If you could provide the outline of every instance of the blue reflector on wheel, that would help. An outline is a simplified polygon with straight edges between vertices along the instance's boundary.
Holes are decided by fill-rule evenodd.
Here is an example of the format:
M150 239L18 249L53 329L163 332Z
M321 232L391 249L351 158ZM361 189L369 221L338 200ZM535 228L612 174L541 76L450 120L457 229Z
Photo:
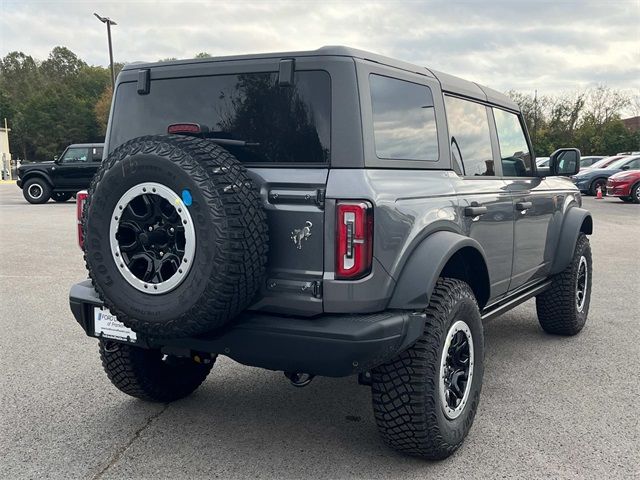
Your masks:
M192 197L191 193L188 189L184 189L182 192L182 200L184 204L188 207L189 206L191 206L192 202Z

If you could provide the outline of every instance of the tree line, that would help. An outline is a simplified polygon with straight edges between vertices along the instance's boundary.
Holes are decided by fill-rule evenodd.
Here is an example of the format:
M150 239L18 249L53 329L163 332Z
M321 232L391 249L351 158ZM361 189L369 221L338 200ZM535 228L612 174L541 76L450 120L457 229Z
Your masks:
M11 52L0 60L0 121L7 119L11 131L9 135L12 154L18 158L32 160L50 160L71 143L99 142L104 140L112 94L109 69L88 64L67 48L58 46L51 51L47 59L41 61L21 52ZM583 154L612 154L620 151L640 150L640 131L632 132L625 127L620 118L621 113L634 105L638 110L638 97L632 98L621 91L602 86L566 94L536 96L514 91L507 93L522 108L537 156L548 155L559 146L577 146ZM211 56L203 52L197 54L198 59ZM116 74L124 65L116 64Z
M621 112L630 110L640 115L640 95L631 96L621 91L600 85L586 90L556 95L546 95L540 96L511 91L506 93L521 107L537 156L548 156L556 149L562 147L578 147L583 155L610 155L624 151L640 151L640 129L634 132L627 128L621 120Z

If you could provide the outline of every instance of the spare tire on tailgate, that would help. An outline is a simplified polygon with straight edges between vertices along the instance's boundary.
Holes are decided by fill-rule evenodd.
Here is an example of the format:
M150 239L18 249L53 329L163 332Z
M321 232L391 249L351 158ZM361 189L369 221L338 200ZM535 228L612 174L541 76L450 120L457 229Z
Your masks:
M258 291L264 276L268 244L266 216L258 193L243 166L226 150L210 140L172 135L140 137L122 144L105 160L93 180L84 212L85 260L95 288L107 307L126 325L138 332L158 337L195 335L221 327L248 306Z

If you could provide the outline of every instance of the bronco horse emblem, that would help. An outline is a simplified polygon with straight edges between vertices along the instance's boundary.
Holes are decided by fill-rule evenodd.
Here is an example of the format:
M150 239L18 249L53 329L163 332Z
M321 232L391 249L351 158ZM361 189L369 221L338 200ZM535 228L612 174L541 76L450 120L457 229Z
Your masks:
M291 238L293 242L297 247L297 249L302 250L302 241L304 240L306 241L311 235L311 228L313 225L311 221L307 221L304 227L300 229L294 229L291 234Z

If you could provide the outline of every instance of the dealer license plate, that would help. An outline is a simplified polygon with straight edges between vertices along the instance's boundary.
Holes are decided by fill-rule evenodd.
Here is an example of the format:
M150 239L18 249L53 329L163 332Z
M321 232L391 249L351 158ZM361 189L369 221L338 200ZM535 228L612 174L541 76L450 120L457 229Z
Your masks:
M131 329L118 320L116 316L111 313L108 309L95 307L94 310L94 331L96 336L119 340L130 341L134 342L137 340L136 333Z

